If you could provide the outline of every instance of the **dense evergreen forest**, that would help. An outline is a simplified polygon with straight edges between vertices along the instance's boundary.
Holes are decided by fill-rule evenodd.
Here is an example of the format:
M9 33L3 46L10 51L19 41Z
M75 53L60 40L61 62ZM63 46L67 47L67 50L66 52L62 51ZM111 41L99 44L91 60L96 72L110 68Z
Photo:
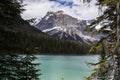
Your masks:
M59 54L63 54L61 53L65 54L65 53L69 55L70 54L74 54L72 53L79 54L83 54L87 53L87 50L85 49L89 49L89 46L85 44L81 44L70 41L60 40L51 38L45 35L37 34L27 33L19 32L7 31L3 31L3 29L0 33L1 37L1 45L0 43L1 52L5 53L9 52L10 53L40 53L49 54L47 53L51 54L50 53L54 54L52 53L57 54L55 53Z
M30 25L27 21L23 20L20 15L21 12L24 11L23 6L22 4L21 6L22 0L1 0L0 3L0 53L33 53L56 54L69 54L67 55L74 54L72 55L84 54L88 53L88 51L90 47L89 45L83 43L83 44L78 43L70 41L65 40L61 40L53 38L50 37L40 31L34 27Z

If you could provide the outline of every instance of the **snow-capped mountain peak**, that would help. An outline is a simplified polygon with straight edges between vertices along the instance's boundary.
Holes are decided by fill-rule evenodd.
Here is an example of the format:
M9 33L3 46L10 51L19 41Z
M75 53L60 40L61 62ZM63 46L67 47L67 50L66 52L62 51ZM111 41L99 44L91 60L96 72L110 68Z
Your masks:
M79 20L66 14L65 15L63 11L58 11L56 12L48 12L40 21L36 26L36 27L49 35L57 38L71 40L79 42L82 42L80 43L84 42L89 44L93 42L98 40L99 39L98 36L92 37L90 33L86 32L85 31L85 30L88 24L89 25L94 21L92 20Z

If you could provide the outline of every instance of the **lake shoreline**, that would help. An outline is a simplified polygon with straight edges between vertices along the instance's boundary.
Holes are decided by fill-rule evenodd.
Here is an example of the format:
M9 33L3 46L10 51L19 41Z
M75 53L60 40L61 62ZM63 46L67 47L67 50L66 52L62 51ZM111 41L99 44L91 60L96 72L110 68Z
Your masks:
M88 54L90 53L86 54L75 54L71 53L73 54L68 54L60 53L62 54L58 53L0 53L0 55L43 55L56 56L87 56L98 55L100 54Z
M35 55L39 55L52 56L89 56L100 55L98 54L46 54L40 53L42 54L38 53L36 54L32 54Z

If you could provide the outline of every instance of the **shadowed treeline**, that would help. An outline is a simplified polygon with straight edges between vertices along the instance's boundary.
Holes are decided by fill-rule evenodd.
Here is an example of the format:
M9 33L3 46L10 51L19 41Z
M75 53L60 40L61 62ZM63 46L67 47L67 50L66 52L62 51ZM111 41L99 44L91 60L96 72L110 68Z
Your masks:
M76 55L75 53L80 54L84 54L88 53L88 51L90 47L89 45L85 44L76 43L71 41L63 40L52 38L43 33L39 30L32 26L26 21L22 19L20 14L24 9L23 10L22 0L0 0L0 53L33 53L42 53L53 54L53 53L57 55L60 54L73 55L75 54ZM56 54L57 52L58 54Z

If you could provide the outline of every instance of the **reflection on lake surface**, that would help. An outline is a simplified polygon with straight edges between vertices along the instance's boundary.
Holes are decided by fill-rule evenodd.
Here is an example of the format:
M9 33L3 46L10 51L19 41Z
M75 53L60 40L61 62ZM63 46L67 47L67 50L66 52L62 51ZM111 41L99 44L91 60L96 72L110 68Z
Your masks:
M97 55L85 56L56 56L42 55L38 55L37 57L38 59L34 62L41 63L41 65L37 68L41 70L40 72L44 75L39 76L41 77L39 78L42 80L64 80L62 79L67 80L85 80L85 78L83 78L91 73L91 69L93 69L89 66L87 66L86 62L96 62L98 61L98 57Z

